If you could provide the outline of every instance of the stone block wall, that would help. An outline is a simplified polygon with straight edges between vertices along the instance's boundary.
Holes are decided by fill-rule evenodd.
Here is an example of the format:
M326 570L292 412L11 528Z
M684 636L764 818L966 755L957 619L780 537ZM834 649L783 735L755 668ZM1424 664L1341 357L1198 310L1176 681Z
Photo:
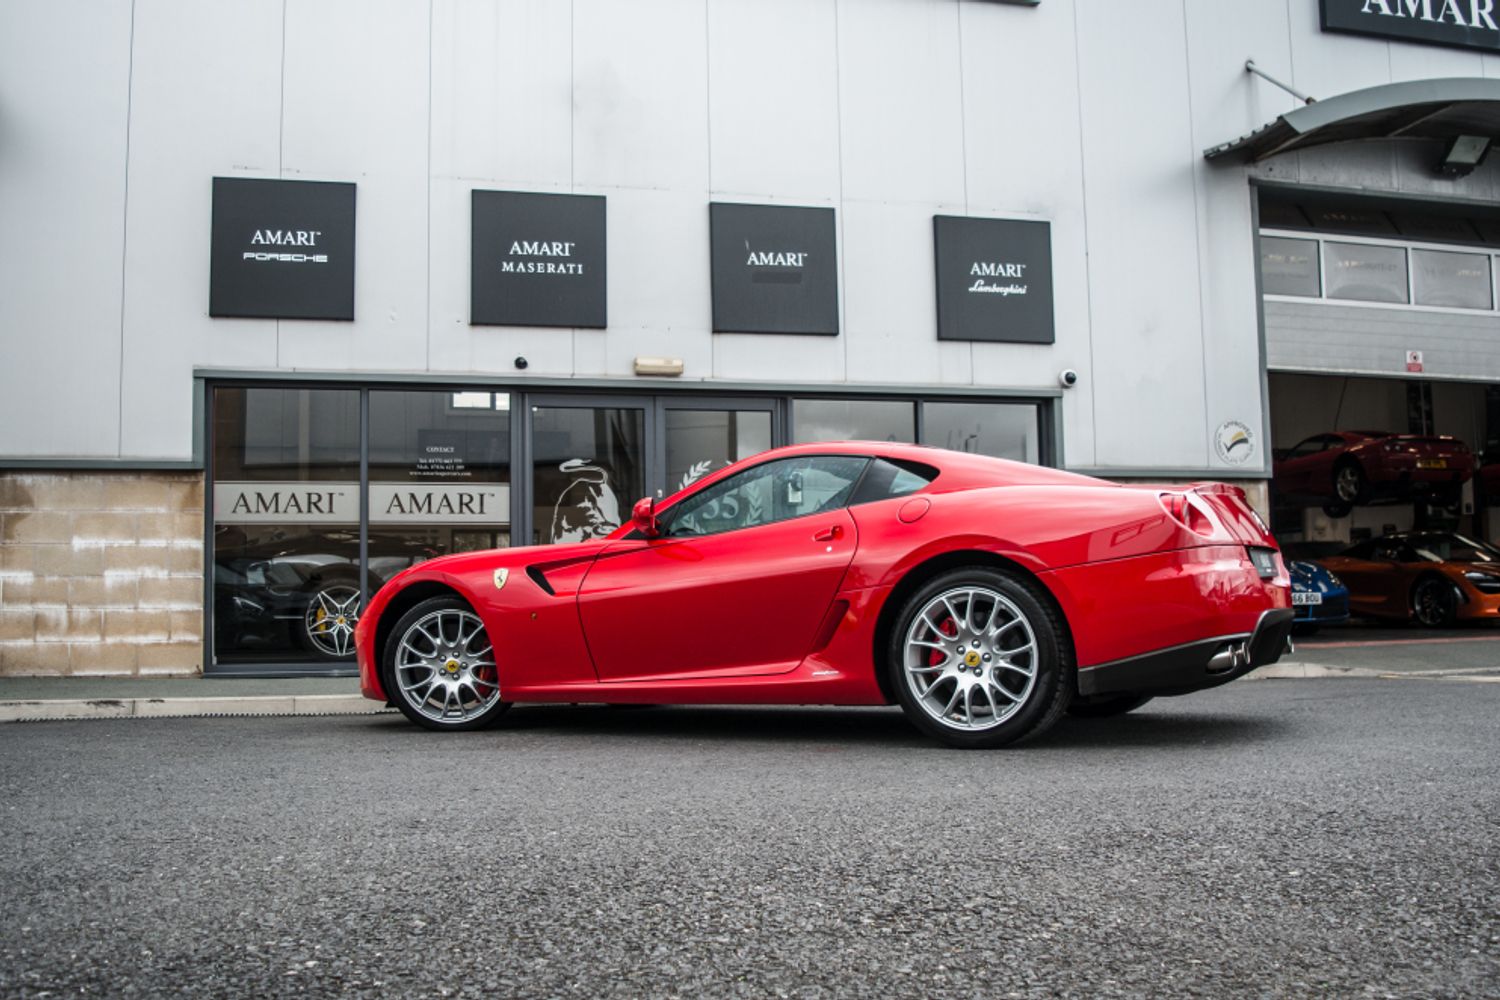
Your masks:
M202 673L204 485L202 473L60 471L36 472L0 471L0 675L189 675Z

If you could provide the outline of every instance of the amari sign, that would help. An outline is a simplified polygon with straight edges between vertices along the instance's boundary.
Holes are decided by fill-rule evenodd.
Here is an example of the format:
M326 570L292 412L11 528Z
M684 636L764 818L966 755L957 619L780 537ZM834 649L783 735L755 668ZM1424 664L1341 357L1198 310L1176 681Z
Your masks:
M1055 342L1050 237L1050 224L1046 222L938 216L934 218L938 327L938 339L1049 344Z
M713 331L717 332L769 333L835 335L839 332L835 216L832 208L817 208L716 203L710 205L712 267Z
M1322 28L1326 31L1353 33L1423 43L1500 52L1500 24L1497 20L1495 0L1321 0Z
M472 196L471 290L471 324L602 328L607 325L605 197L597 196L563 195L474 190Z
M360 517L358 483L258 482L219 482L214 485L215 524L358 524ZM371 524L465 524L484 525L505 524L509 518L509 486L505 484L437 484L371 483L369 487L369 519Z
M209 314L215 317L238 317L353 320L354 313L355 184L219 177L213 179L210 292Z

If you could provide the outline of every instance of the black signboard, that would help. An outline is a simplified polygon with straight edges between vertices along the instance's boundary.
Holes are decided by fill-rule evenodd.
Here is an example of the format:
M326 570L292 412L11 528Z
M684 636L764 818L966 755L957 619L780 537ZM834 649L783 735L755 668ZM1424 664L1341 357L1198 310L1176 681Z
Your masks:
M938 327L938 339L1049 344L1055 342L1049 222L934 216Z
M730 332L837 335L839 331L835 216L832 208L815 208L716 203L710 204L712 267L713 331Z
M241 317L352 320L354 316L355 184L218 177L213 179L211 239L210 316Z
M476 190L472 191L471 324L602 328L607 325L606 278L606 199L601 196L566 195Z
M1323 30L1373 36L1422 43L1500 52L1500 25L1494 0L1320 0Z

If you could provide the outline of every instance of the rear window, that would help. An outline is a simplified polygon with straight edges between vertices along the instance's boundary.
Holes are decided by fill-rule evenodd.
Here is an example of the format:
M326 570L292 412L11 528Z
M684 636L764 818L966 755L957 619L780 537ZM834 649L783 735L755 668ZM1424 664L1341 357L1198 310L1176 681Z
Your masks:
M876 458L872 462L851 501L851 505L860 504L897 497L916 492L933 481L938 475L938 469L921 463L894 459Z

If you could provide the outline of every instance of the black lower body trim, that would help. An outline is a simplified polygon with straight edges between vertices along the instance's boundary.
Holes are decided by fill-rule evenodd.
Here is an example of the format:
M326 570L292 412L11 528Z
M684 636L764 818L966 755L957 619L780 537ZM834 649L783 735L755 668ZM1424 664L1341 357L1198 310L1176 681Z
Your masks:
M1183 694L1227 683L1260 666L1275 662L1287 648L1294 616L1291 608L1264 611L1253 633L1217 637L1078 670L1078 692L1083 697L1125 693L1164 696Z

